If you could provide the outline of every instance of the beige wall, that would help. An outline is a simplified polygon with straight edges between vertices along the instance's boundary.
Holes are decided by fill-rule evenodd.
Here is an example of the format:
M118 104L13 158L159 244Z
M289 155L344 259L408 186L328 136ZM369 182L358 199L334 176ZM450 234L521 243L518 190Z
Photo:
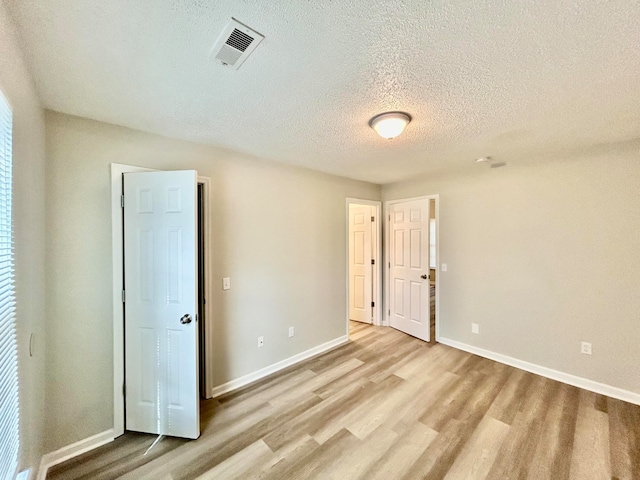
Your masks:
M430 194L440 194L440 261L448 264L448 272L440 272L441 336L640 394L640 272L640 165L637 148L626 151L615 151L570 162L550 162L526 167L508 166L494 169L472 165L476 172L466 177L414 180L383 187L383 199L388 200ZM580 341L593 342L593 356L580 355ZM480 335L471 334L471 322L480 324Z
M14 26L4 7L0 1L0 90L11 105L13 112L13 207L16 279L16 289L20 385L21 443L20 464L22 469L37 467L42 450L42 429L44 421L44 234L44 189L45 179L44 156L44 116L30 76L23 60ZM35 336L35 350L33 358L29 356L29 337L32 332Z
M110 162L164 169L192 168L213 180L213 249L215 362L213 366L216 386L346 334L346 240L345 197L380 199L380 187L250 158L240 154L145 133L85 119L46 112L47 151L47 336L47 452L108 429L112 426L112 354ZM231 276L232 290L221 291L221 278ZM265 347L257 349L257 335L265 336ZM296 326L296 335L290 340L287 335L289 326Z

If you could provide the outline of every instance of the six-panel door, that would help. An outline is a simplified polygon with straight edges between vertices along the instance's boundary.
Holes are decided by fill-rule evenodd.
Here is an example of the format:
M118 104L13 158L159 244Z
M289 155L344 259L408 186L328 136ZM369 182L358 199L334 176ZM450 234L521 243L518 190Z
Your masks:
M389 300L390 310L390 326L426 341L430 340L429 263L429 199L420 199L391 204L389 209L390 271L390 296Z
M124 213L125 271L125 340L126 430L197 439L200 433L199 418L197 296L196 200L197 171L162 171L124 174L125 209Z
M372 247L371 243L372 229L372 207L368 205L360 205L350 204L349 210L349 319L372 324L372 315L373 275L371 262L372 258Z

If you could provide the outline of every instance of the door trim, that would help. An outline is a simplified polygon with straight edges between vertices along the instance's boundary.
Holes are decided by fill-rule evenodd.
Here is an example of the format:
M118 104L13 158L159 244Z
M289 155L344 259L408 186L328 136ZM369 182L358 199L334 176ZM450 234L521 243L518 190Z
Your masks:
M109 166L111 170L111 208L112 230L112 294L113 316L113 432L114 438L123 434L125 430L125 401L123 388L125 376L124 353L124 306L122 300L122 294L124 283L124 275L123 214L121 204L121 196L123 191L122 174L127 173L158 170L144 167L113 163ZM211 209L211 178L198 176L198 183L203 185L204 191L203 200L205 243L205 251L210 252L205 261L205 298L213 299L212 264L212 242L210 213ZM205 305L207 327L205 331L206 336L205 343L207 348L204 364L212 365L213 333L213 306L211 301ZM208 394L212 391L213 379L213 368L206 368L205 373L206 390Z
M205 315L205 356L204 361L199 364L208 366L213 364L213 359L214 337L213 332L214 328L213 321L213 257L212 226L212 183L211 178L198 175L197 183L203 185L202 206L202 217L204 236L205 269L204 276L205 285L204 289L205 303L204 307ZM205 368L205 396L207 399L212 398L212 390L214 385L213 368Z
M382 202L355 198L347 197L345 203L345 207L346 217L345 221L346 229L345 237L346 241L346 274L346 305L345 309L346 325L345 323L347 337L349 334L349 243L349 208L350 204L369 205L375 207L376 211L375 215L377 220L377 224L374 230L376 237L376 247L372 253L372 257L375 261L377 267L373 271L373 291L372 300L375 304L373 311L373 325L381 326L383 320L382 309L383 305L382 298L381 268L382 262L382 227L383 223L381 219Z
M435 341L440 342L440 301L441 277L439 269L440 261L440 236L439 213L439 194L430 195L406 198L390 200L384 202L385 247L384 250L384 264L388 267L390 260L390 230L389 226L390 216L390 206L394 204L417 200L435 200L436 238L436 287L435 310ZM390 326L389 303L390 299L389 268L384 268L383 278L385 285L385 305L384 307L387 312L384 316L383 326Z

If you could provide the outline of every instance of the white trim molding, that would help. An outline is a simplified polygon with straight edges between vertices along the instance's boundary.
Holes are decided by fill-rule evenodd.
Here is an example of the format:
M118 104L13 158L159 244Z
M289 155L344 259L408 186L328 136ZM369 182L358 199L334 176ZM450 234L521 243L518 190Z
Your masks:
M213 299L213 259L212 212L213 203L212 196L212 182L210 177L199 176L198 177L198 184L203 184L203 192L202 205L203 209L204 251L205 255L204 276L204 299ZM213 364L214 338L214 325L213 302L205 302L204 310L205 334L205 350L204 354L205 358L204 387L204 392L210 392L213 387L213 369L209 366Z
M528 362L515 358L446 338L440 337L439 342L445 345L483 357L504 364L532 373L589 391L638 405L640 405L640 394L609 385L598 382Z
M45 480L48 469L58 464L108 443L114 440L114 430L110 429L72 444L55 451L46 454L42 456L36 480Z
M348 335L344 335L295 355L266 367L213 388L211 394L213 398L245 386L279 371L283 369L348 343L349 339Z

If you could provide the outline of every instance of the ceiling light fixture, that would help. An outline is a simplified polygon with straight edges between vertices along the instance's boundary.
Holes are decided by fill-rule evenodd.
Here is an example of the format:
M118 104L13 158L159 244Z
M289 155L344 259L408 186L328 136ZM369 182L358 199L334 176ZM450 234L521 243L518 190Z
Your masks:
M395 111L393 112L387 112L376 115L369 121L369 125L382 137L388 139L392 139L398 136L403 132L405 128L410 122L412 118L409 114L404 112Z
M478 163L484 163L491 162L492 160L492 158L488 156L484 157L481 157L476 159L475 162Z

